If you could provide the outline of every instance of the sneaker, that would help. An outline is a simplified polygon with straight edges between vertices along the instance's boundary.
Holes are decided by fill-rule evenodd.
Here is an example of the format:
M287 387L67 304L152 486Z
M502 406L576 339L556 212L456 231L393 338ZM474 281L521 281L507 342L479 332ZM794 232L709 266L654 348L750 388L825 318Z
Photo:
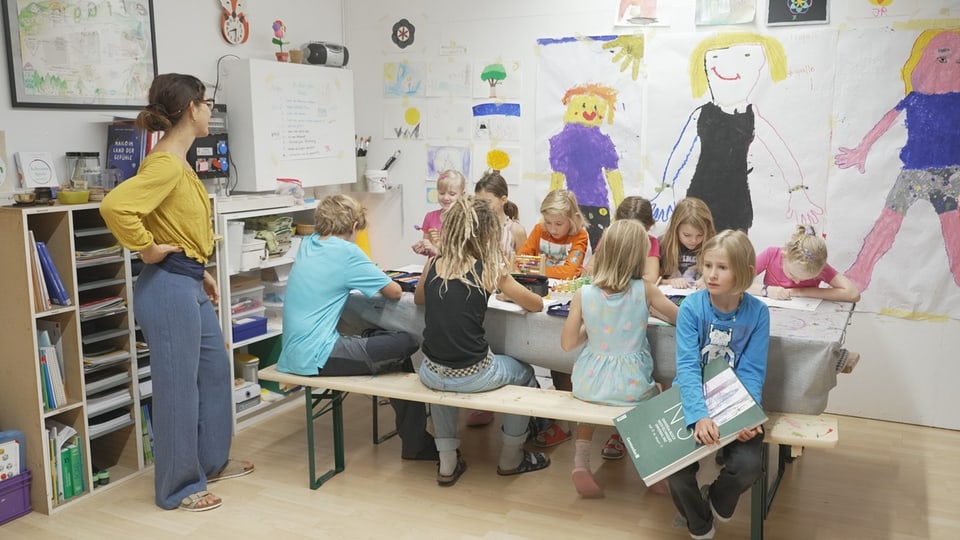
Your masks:
M712 524L711 527L706 533L702 534L694 534L693 532L689 532L691 538L695 540L712 540L715 535L715 529Z
M728 522L732 519L732 515L728 516L724 516L719 513L715 508L710 497L709 493L710 485L704 485L701 489L701 493L704 499L708 504L714 519L720 523L724 523ZM712 538L712 530L711 534L710 538Z
M621 437L619 434L613 434L604 445L601 451L602 458L608 460L618 460L623 458L625 453L625 447Z

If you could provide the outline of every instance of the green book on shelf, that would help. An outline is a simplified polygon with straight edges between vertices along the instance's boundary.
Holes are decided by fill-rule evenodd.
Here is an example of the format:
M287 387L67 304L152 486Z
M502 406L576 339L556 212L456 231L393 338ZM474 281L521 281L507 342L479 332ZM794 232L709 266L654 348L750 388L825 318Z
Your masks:
M68 447L70 452L72 481L72 484L75 495L79 495L85 492L84 470L82 456L79 439L75 439Z
M72 458L70 453L69 446L65 446L60 450L61 470L63 489L63 500L67 500L73 497L75 493L73 487Z
M768 419L762 410L724 359L714 359L704 367L704 394L710 415L718 426L721 440L719 445L704 446L696 443L684 417L681 403L679 387L675 386L641 404L613 420L623 440L627 451L645 484L649 486L708 455L735 440L738 432L761 424Z

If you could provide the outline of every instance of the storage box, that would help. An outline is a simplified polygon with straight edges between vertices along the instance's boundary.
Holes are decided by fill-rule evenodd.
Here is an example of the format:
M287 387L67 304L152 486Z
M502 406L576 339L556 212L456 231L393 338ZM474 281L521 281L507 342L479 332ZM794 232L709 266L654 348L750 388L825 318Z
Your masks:
M231 290L231 315L236 316L239 314L250 314L255 310L262 307L263 304L265 285L259 285L250 288L238 290Z
M260 316L249 316L232 320L232 335L234 343L240 342L267 333L267 321L266 317ZM263 309L262 306L260 309L262 314Z
M16 430L10 430L6 431L0 431L0 481L7 480L18 475L26 470L25 451L25 440L23 432Z
M250 382L246 382L242 384L234 387L234 400L237 414L243 411L260 404L260 385Z
M31 474L28 470L8 480L0 481L0 525L31 512L32 508L30 502L30 488Z
M254 383L258 383L258 376L259 358L253 355L237 350L234 354L234 376L241 378L246 381Z
M268 257L266 250L266 241L255 239L242 244L240 266L240 271L246 271L258 268L263 260Z

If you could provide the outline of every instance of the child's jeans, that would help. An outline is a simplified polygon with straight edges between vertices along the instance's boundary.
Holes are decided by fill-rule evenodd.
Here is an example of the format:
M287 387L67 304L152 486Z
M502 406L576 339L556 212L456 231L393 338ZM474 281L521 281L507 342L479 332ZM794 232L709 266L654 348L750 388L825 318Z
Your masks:
M709 490L709 499L719 514L726 517L733 515L740 495L752 486L761 473L761 464L763 435L761 434L746 442L735 441L718 451L724 452L724 466ZM669 477L669 486L674 503L680 514L686 519L689 532L694 535L703 535L710 531L713 519L709 504L702 497L696 476L700 463L694 463Z
M436 390L452 392L474 393L492 390L508 385L536 387L536 380L533 368L527 364L505 355L489 354L490 364L475 374L459 377L444 376L442 373L446 368L425 359L419 370L420 381L426 386ZM435 432L435 438L438 451L453 451L459 447L458 428L459 407L432 405L431 410ZM510 414L503 414L503 435L509 437L526 437L530 417ZM440 374L428 367L428 363L439 368Z

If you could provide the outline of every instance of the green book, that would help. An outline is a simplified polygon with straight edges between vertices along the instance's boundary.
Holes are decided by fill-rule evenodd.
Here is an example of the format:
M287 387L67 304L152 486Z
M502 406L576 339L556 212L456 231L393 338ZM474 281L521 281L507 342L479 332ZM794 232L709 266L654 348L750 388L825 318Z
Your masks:
M67 500L73 497L74 495L72 468L72 459L70 453L69 446L61 448L60 452L61 460L61 472L63 487L63 500Z
M704 369L704 393L710 415L718 426L720 433L720 444L705 446L694 443L692 430L687 428L682 409L679 387L673 387L641 404L613 420L623 440L627 451L645 484L649 486L734 441L739 430L756 427L766 421L767 417L724 359L716 359L709 362Z
M79 495L85 492L84 470L82 460L82 453L80 447L80 441L77 439L68 447L70 451L72 481L73 489L75 495Z

